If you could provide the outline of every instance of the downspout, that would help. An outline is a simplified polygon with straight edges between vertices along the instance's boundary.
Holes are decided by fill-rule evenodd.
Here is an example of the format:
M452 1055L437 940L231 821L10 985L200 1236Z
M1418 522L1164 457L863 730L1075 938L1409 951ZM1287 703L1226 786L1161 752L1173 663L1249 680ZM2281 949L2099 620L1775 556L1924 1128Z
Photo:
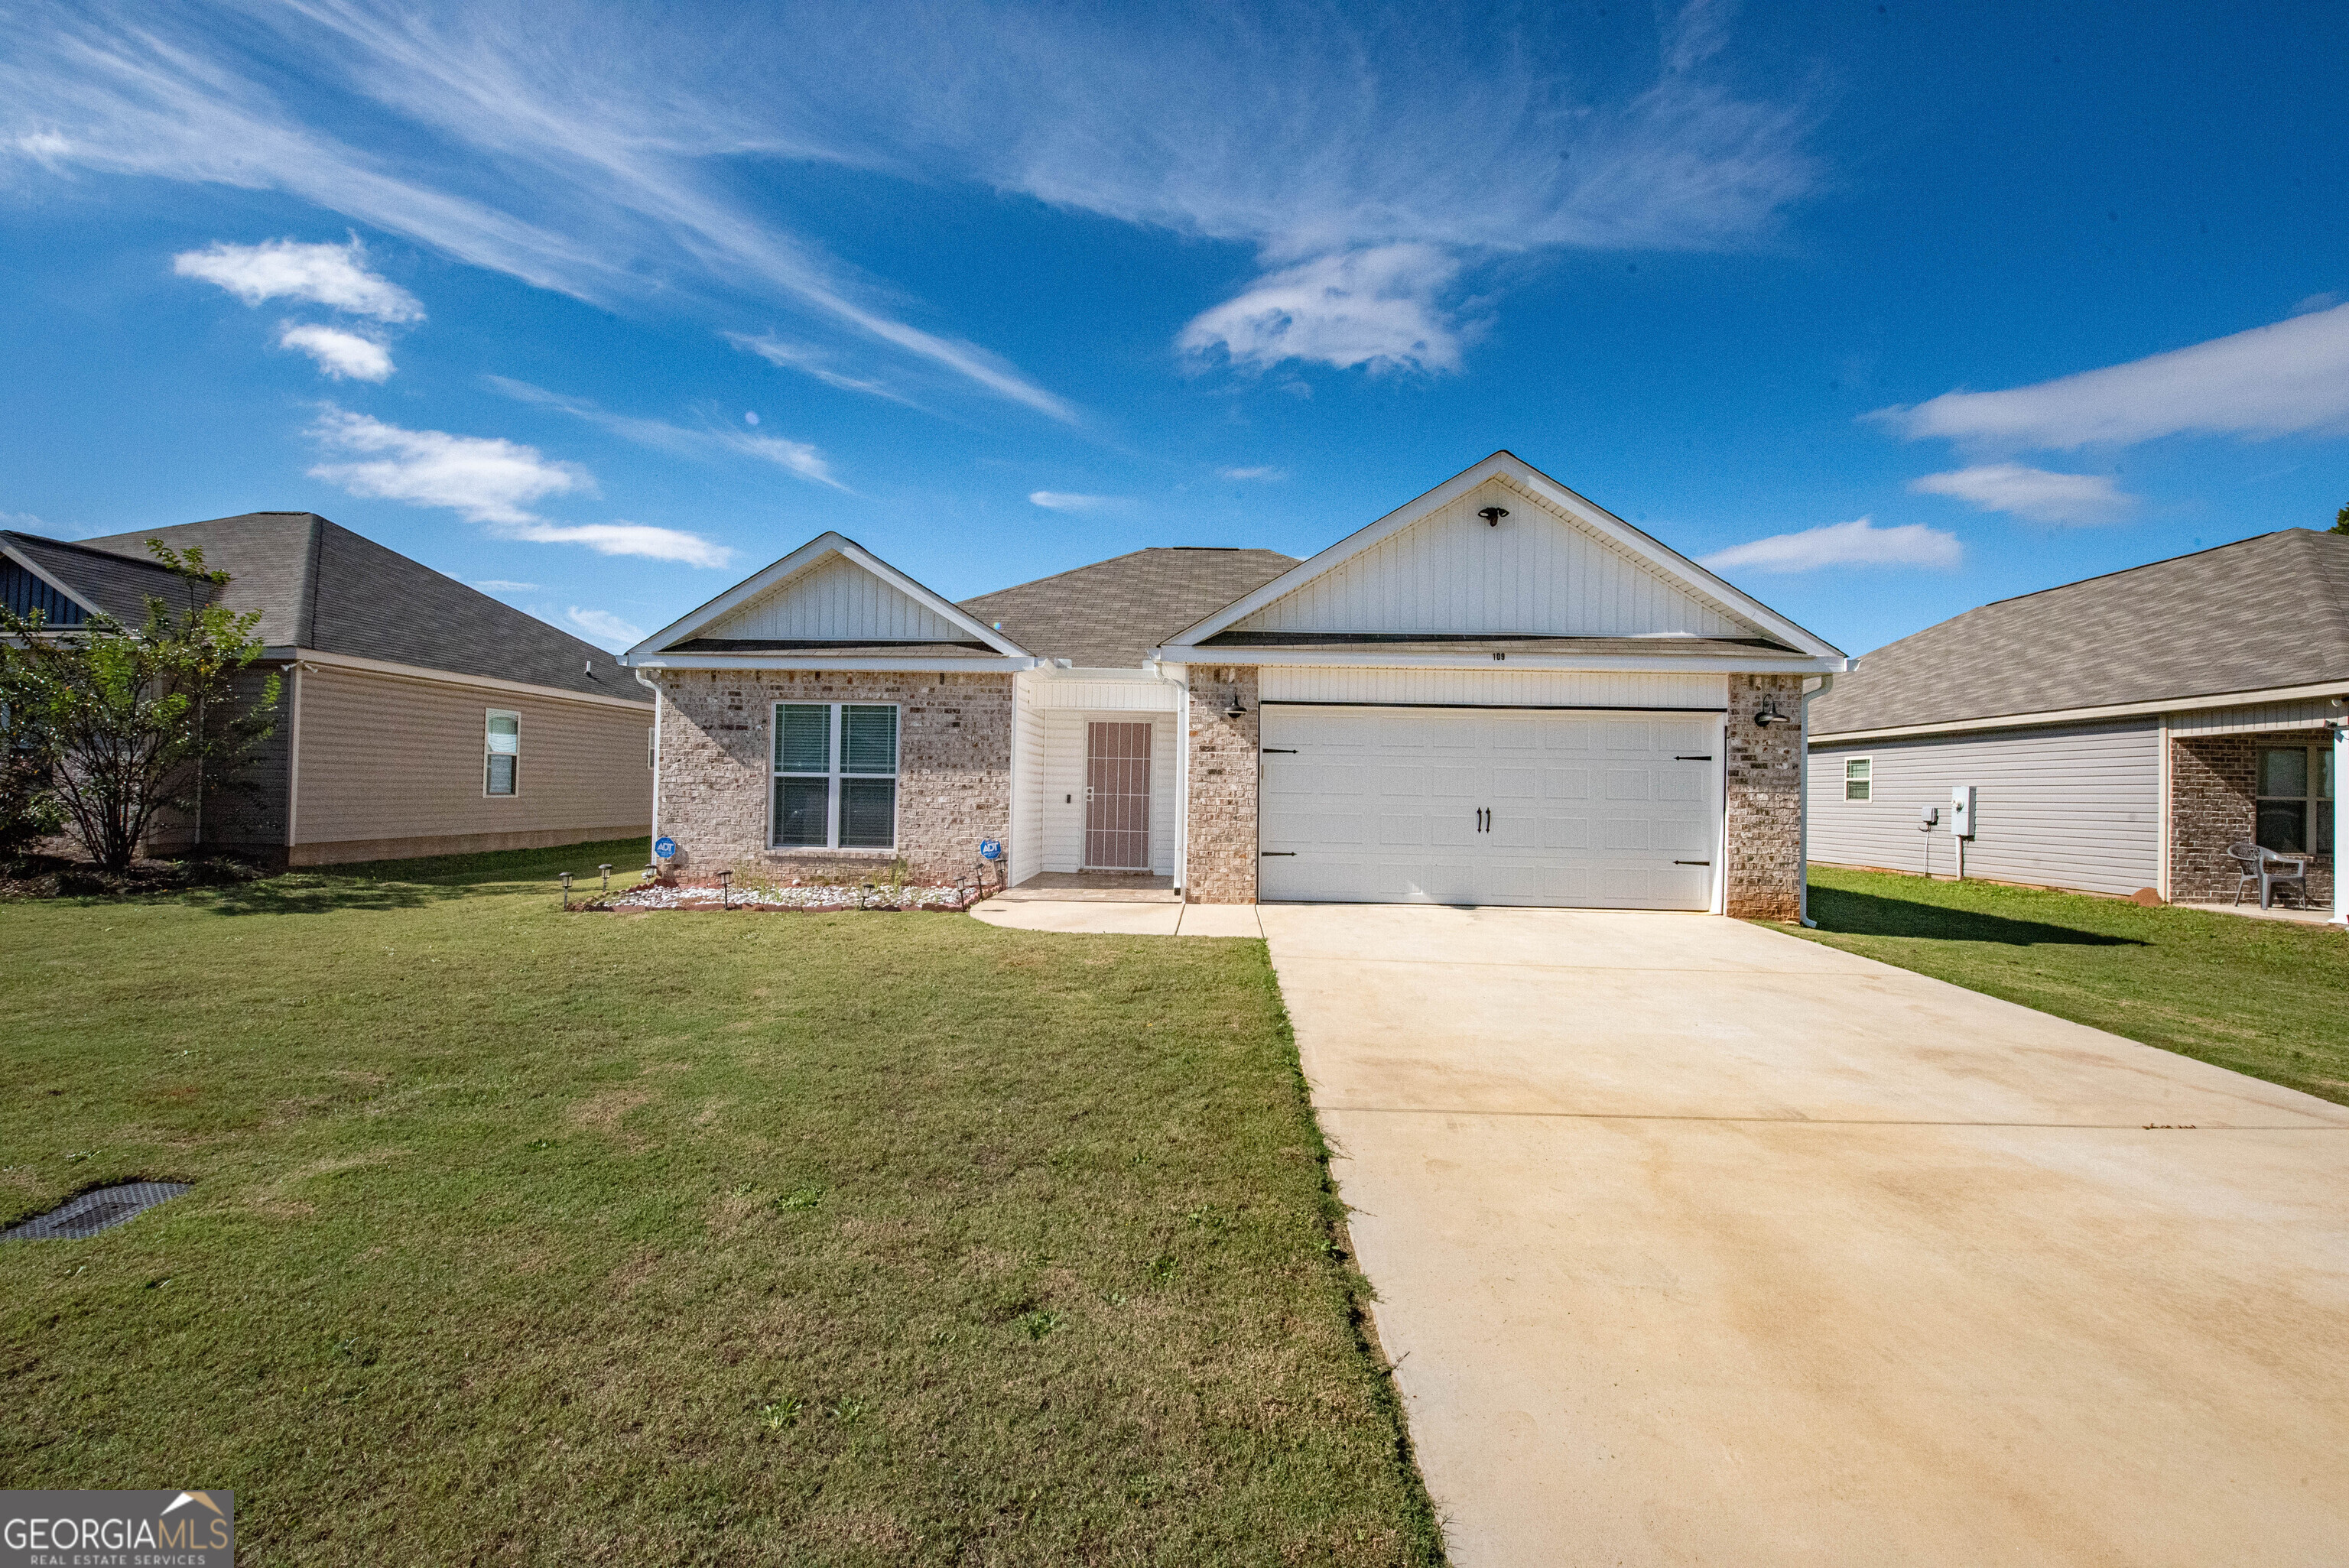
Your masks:
M1190 667L1187 664L1174 666L1180 676L1168 676L1164 663L1160 664L1161 676L1175 685L1177 695L1176 730L1174 888L1181 903L1191 903L1189 869L1191 807L1190 770L1191 767L1191 727Z
M2349 717L2332 720L2333 775L2334 825L2333 861L2333 909L2330 923L2349 929L2349 876L2344 876L2344 849L2349 849ZM2349 699L2334 698L2335 703L2349 707Z
M1805 690L1799 699L1798 784L1798 921L1803 927L1816 929L1817 923L1808 914L1808 874L1807 844L1809 783L1812 769L1808 741L1810 732L1809 709L1812 700L1830 689L1835 675L1824 673L1816 688Z
M642 670L632 670L632 675L637 683L652 692L655 697L655 721L653 732L651 839L657 841L660 835L659 816L660 799L661 724L663 707L662 688L656 683L647 679Z

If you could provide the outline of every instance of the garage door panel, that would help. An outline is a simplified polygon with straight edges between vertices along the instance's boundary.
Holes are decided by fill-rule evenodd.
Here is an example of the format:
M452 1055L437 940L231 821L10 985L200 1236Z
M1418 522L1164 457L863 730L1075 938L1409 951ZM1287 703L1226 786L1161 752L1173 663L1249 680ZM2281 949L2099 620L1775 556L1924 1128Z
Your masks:
M1711 903L1712 866L1673 866L1674 860L1711 861L1718 832L1718 722L1674 715L1596 716L1447 710L1300 709L1277 706L1264 710L1265 774L1260 893L1268 899L1703 909Z
M1586 768L1553 768L1545 770L1542 776L1542 792L1545 798L1558 800L1586 800L1590 798L1592 789L1592 769Z

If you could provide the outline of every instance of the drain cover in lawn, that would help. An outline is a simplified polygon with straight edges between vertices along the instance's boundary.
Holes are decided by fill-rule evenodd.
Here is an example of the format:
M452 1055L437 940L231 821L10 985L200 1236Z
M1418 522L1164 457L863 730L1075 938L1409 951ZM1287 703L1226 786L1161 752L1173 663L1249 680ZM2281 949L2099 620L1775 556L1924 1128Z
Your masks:
M190 1184L174 1182L133 1182L86 1191L47 1213L26 1221L0 1233L0 1242L52 1239L83 1239L123 1222L144 1210L190 1191Z

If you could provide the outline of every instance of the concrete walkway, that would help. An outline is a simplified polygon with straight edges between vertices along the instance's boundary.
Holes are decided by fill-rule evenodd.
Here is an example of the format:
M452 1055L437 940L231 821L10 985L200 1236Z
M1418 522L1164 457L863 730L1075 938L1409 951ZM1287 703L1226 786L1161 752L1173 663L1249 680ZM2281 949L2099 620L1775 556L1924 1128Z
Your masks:
M1671 914L1268 905L1260 913L1337 1168L1420 1455L1458 1564L2316 1564L2349 1559L2349 1109L1787 936L1716 918Z
M1263 935L1257 906L1188 904L1154 902L1052 900L998 896L971 908L971 915L988 923L1007 928L1087 934L1238 937L1258 939Z

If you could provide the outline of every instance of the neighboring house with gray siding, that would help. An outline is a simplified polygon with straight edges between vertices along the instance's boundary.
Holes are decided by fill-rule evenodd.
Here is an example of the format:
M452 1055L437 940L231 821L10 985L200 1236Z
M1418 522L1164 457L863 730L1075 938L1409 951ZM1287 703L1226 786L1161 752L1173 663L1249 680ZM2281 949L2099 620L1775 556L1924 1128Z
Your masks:
M232 574L218 601L233 612L258 611L263 655L247 685L257 694L267 672L282 683L274 731L259 757L251 791L208 800L202 819L158 829L152 848L176 853L201 844L294 866L549 845L644 834L648 827L650 696L609 654L311 512L260 512L69 542L0 531L0 600L67 628L101 614L132 628L143 624L150 594L173 602L213 592L159 565L146 547L151 538L181 552L200 546L207 565Z
M1147 549L960 603L951 603L837 532L822 535L633 647L625 658L660 689L656 820L688 875L868 878L893 862L938 882L972 876L985 841L1002 849L989 879L1049 889L1071 875L1191 902L1350 901L1674 909L1792 920L1801 901L1799 713L1805 684L1847 667L1837 649L1510 454L1499 452L1302 562L1267 550Z
M1956 855L1946 824L1920 832L1920 807L1948 811L1953 786L1974 786L1974 835L1964 847L1967 875L2127 896L2148 889L2171 903L2229 901L2238 886L2229 845L2249 840L2282 852L2312 854L2310 902L2332 901L2343 699L2349 696L2349 537L2289 530L1981 607L1866 655L1810 707L1808 853L1823 862L1951 874Z

